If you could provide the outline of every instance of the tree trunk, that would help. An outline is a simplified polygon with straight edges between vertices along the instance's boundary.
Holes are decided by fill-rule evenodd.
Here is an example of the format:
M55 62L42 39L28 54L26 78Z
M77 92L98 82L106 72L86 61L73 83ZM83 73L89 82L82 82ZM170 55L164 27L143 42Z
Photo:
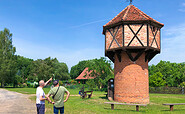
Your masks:
M2 80L1 84L1 88L4 88L4 84Z

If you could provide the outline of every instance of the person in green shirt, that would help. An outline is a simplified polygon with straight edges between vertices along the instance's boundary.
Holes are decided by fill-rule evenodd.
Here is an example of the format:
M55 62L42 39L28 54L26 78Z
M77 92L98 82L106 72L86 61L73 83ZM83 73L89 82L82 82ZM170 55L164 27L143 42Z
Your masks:
M58 114L58 113L60 109L60 114L64 114L64 104L68 99L70 95L69 91L64 87L63 86L59 86L59 80L54 80L53 82L54 88L53 88L49 91L48 95L46 95L47 98L50 103L54 104L54 114ZM64 99L64 94L67 93L67 96L65 100ZM51 96L52 96L52 97L54 101L53 103L49 97Z

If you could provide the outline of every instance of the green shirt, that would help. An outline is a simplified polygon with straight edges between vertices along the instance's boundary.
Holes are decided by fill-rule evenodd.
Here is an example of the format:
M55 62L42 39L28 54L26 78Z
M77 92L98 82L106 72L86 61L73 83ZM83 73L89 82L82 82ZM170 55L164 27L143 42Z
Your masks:
M54 106L58 108L61 107L65 106L64 105L64 96L65 92L69 91L65 88L66 87L60 86L58 91L54 98L54 102L55 102ZM50 95L54 95L56 92L58 88L59 87L55 87L51 89L48 94Z

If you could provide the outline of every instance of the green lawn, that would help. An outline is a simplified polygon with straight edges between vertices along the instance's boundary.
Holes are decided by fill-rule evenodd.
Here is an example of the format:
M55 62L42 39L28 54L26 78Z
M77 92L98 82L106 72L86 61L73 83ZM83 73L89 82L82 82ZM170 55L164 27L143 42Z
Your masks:
M94 91L93 94L92 98L88 99L81 99L80 96L77 96L79 90L77 89L67 89L70 91L71 95L67 103L65 103L65 113L76 114L80 113L83 114L92 114L96 113L97 114L108 113L112 113L119 114L117 113L124 114L122 113L127 114L141 113L162 114L172 114L170 113L177 114L185 114L185 105L174 106L174 111L172 112L169 111L169 106L164 106L161 104L166 103L185 103L185 95L165 94L150 94L150 104L146 107L140 107L140 111L138 112L135 111L135 106L129 106L119 105L115 105L115 110L111 110L110 107L110 105L103 103L108 101L103 94L106 92ZM25 94L35 94L36 89L32 88L7 88L5 89L12 91L16 91ZM46 102L47 113L45 114L52 114L52 105ZM34 103L35 101L35 96L30 97L30 98ZM48 93L49 89L50 88L44 88L45 93Z

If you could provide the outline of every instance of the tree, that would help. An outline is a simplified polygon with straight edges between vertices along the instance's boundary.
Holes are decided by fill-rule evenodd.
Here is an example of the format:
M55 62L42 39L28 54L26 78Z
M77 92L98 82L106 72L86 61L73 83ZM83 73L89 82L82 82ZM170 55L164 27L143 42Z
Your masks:
M68 68L66 64L65 63L61 63L55 58L53 59L49 57L43 60L39 59L35 61L33 61L31 65L32 71L31 69L30 74L28 78L31 81L36 81L45 80L45 81L47 80L54 75L56 79L63 80L71 79L70 78L70 76L68 72Z
M184 82L185 80L185 63L171 63L168 61L160 61L157 65L153 65L149 66L149 76L150 76L158 72L162 73L163 77L163 80L165 80L167 85L170 86L174 87L178 87L180 83Z
M71 66L70 75L71 79L76 79L82 72L86 67L90 67L89 66L92 62L94 60L83 60L85 61L81 61L76 65L72 67Z
M156 73L149 77L149 85L153 87L158 87L165 86L163 85L167 82L164 80L163 79L163 75L159 72Z
M4 84L7 82L15 82L13 81L17 78L15 78L16 70L16 61L15 61L16 59L15 54L16 50L12 43L12 35L9 30L5 28L3 31L0 31L0 75L1 87L4 87Z
M32 59L26 58L18 55L17 58L17 75L25 81L26 79L27 81L27 79L30 74L31 69L32 69L31 65L33 61Z
M107 83L109 79L114 77L114 72L111 66L111 62L107 60L105 59L107 58L102 57L99 59L94 59L90 65L89 64L89 69L87 70L91 71L92 70L91 76L96 78L94 79L95 83L98 87L99 89L104 88L106 88L107 84Z
M56 63L54 68L55 68L54 72L55 71L54 75L55 73L55 78L61 80L66 80L70 79L70 76L68 72L68 68L66 64L64 63Z

